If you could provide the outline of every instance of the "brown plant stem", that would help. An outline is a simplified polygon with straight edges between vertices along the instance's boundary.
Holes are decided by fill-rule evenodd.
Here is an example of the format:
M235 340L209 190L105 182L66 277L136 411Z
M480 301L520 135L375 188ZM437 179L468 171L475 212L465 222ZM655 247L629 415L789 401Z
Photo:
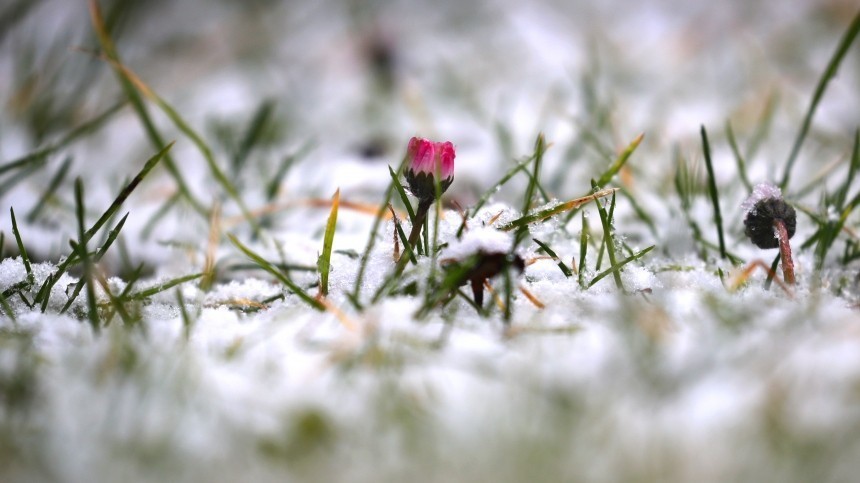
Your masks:
M788 233L783 220L778 218L774 220L774 227L777 232L777 236L779 243L779 248L785 283L792 285L796 284L794 269L794 267Z
M419 202L415 215L414 223L408 238L408 242L414 253L417 243L420 237L420 233L426 219L428 211L434 200L432 199L421 199Z

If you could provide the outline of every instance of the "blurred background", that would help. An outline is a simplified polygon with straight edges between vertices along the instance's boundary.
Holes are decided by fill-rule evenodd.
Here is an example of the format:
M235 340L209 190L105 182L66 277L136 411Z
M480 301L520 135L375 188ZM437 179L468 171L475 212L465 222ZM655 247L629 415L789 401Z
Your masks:
M288 175L276 180L279 200L292 195L327 196L338 186L349 200L372 201L388 180L383 165L398 163L410 135L452 140L458 148L457 178L450 197L466 207L517 157L529 154L539 131L552 143L544 173L548 187L557 199L579 196L591 189L588 181L640 132L647 138L630 165L628 180L662 197L674 174L673 149L698 160L700 124L710 129L720 179L730 186L737 175L722 129L729 120L746 151L751 179L767 180L784 161L814 86L857 5L850 0L735 1L711 3L670 0L637 2L503 1L306 1L102 0L100 6L123 63L188 122L215 152L217 162L239 183L248 206L259 207L275 199L258 187L270 182L289 156L297 158ZM109 203L117 186L157 150L128 103L108 63L101 59L86 1L3 0L0 15L0 163L9 162L57 142L84 125L93 128L42 160L38 176L3 183L2 201L23 211L34 206L65 159L70 158L67 178L86 177L93 207ZM821 104L801 168L810 173L845 153L860 113L860 61L854 48ZM158 109L148 106L165 140L180 140L172 151L193 193L206 203L218 198L200 153ZM149 186L139 205L174 192L171 179L163 171ZM57 189L54 203L70 206L71 182ZM261 123L252 144L243 146L243 136L255 122ZM132 217L128 232L141 231L147 217ZM88 123L106 112L107 119L94 127Z

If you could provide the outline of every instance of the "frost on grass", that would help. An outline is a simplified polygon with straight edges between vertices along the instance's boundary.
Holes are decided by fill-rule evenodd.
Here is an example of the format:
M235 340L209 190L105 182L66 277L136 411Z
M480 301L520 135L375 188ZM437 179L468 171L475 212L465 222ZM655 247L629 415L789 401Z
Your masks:
M725 287L734 264L717 258L711 208L700 171L675 177L682 159L698 159L696 125L713 131L729 119L752 179L764 179L783 155L829 51L847 19L838 3L789 1L747 8L717 3L663 2L512 2L491 8L481 2L386 3L382 12L369 1L350 9L255 1L217 10L191 0L149 9L112 10L119 48L138 74L196 130L263 228L258 237L183 133L159 113L154 124L166 140L176 139L174 164L206 211L215 202L222 204L222 228L284 271L313 298L319 286L315 267L333 191L342 189L326 312L316 311L223 240L216 244L213 286L207 290L193 281L134 303L139 319L128 328L112 311L106 292L96 285L96 301L105 325L97 336L87 322L83 294L66 315L57 315L81 274L80 265L56 282L45 313L27 305L77 231L70 180L46 195L45 216L28 221L26 214L47 189L62 157L73 154L72 174L86 178L88 225L116 195L118 185L152 149L129 106L83 140L42 158L34 175L15 185L16 171L2 171L3 200L14 206L24 241L33 254L34 285L7 298L14 319L0 313L0 481L429 481L853 481L860 470L860 346L857 335L856 261L826 267L821 285L804 276L793 295L764 288L766 275L756 272L735 292ZM622 269L623 292L610 276L587 290L584 285L610 265L594 203L531 225L517 246L527 256L543 255L530 238L543 240L572 269L586 243L585 263L568 277L552 259L539 259L515 279L510 300L488 295L483 316L459 294L415 320L440 269L426 256L396 279L400 291L369 304L403 252L390 219L379 225L356 302L350 298L377 207L409 136L440 135L458 144L456 180L442 199L470 214L461 240L459 212L444 211L438 227L439 261L481 251L509 253L514 236L493 229L530 214L586 193L617 156L618 140L643 130L649 137L608 185L619 187L612 227L617 260L655 243L653 254ZM58 0L45 0L32 10L35 28L21 23L5 33L8 46L44 45L45 76L30 49L0 49L0 64L14 75L2 98L0 160L2 166L74 131L120 89L111 75L89 75L72 96L50 84L86 64L104 74L113 66L55 48L71 38L94 38L85 10ZM117 245L100 264L115 295L127 285L112 273L144 261L151 272L136 283L138 291L201 270L211 220L179 198L170 170L161 165L127 203L130 216ZM818 169L803 158L845 159L857 117L856 69L842 68L832 84L840 96L825 95L796 168L798 180ZM749 199L719 135L713 137L727 248L748 260L756 255L736 224L760 201L781 196L774 186L756 187ZM538 129L552 145L540 162L528 162L475 214L474 203L505 173L528 158ZM0 261L0 291L27 281L20 257ZM59 18L82 34L49 41L28 34L55 31ZM804 195L797 185L787 191L800 205L818 207L822 183ZM744 69L752 54L772 59L777 69ZM4 253L16 253L7 219L3 217ZM815 234L812 221L802 216L797 226L804 239ZM535 172L540 182L529 200L522 196ZM849 254L854 235L841 235L837 245ZM798 265L813 267L811 250L801 250ZM210 34L198 26L217 25L218 42L205 42ZM785 32L792 32L791 65L786 65ZM773 72L793 72L791 90ZM677 187L686 188L687 212L679 206ZM503 323L503 304L513 305L510 326ZM821 211L833 222L840 213L829 205ZM539 309L520 288L544 303Z

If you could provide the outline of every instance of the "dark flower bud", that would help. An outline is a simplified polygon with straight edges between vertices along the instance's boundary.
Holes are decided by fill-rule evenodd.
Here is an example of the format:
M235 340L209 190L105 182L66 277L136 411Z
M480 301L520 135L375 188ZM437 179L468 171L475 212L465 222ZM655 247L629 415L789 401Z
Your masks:
M779 247L779 242L775 229L775 220L782 220L789 238L793 237L796 227L796 210L780 198L769 198L758 201L748 213L744 221L745 233L757 247L765 249Z

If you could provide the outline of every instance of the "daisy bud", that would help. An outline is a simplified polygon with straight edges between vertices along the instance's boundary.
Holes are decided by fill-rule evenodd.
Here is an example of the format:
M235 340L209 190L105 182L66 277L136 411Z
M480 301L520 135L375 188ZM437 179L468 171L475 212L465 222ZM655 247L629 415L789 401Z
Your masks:
M743 210L747 212L744 221L745 233L757 247L765 249L779 247L785 282L789 284L795 284L794 267L789 239L794 235L796 227L796 210L784 201L779 187L764 183L755 186L752 193L742 205Z
M784 224L788 239L794 235L796 227L796 214L795 209L783 200L779 188L769 184L760 184L755 187L753 192L742 206L747 213L744 221L745 233L756 246L763 249L779 247L778 231L774 229L778 221Z
M435 185L435 177L437 170L440 175L439 183L441 192L445 192L453 180L455 152L453 144L449 142L433 142L424 138L413 137L409 143L407 151L408 165L405 172L405 177L410 191L421 201L432 201L435 197L436 190Z

